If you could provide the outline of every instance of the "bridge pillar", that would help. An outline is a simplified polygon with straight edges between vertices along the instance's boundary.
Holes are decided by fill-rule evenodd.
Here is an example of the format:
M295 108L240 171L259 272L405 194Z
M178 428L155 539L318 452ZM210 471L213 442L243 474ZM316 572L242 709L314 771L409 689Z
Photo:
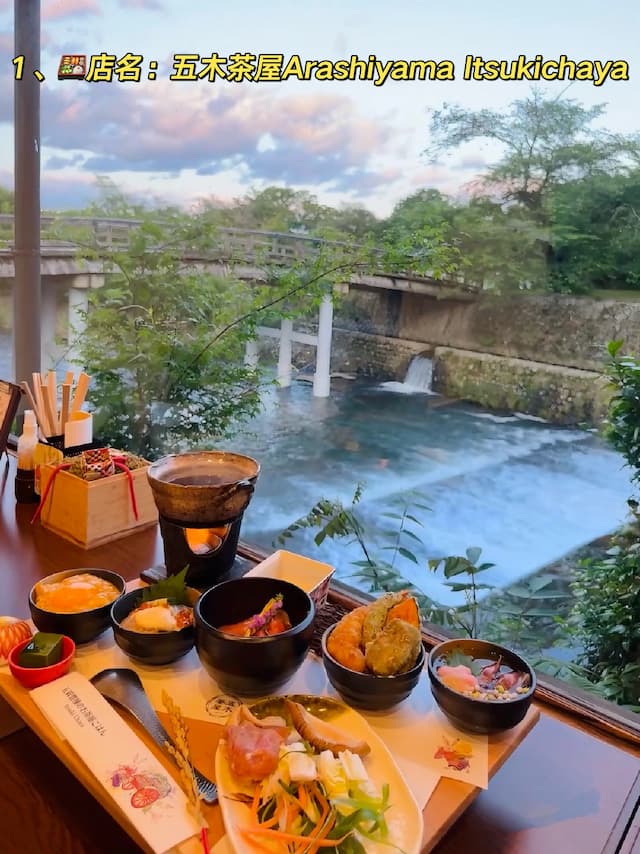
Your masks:
M253 369L257 368L258 362L258 344L257 340L254 339L246 341L244 362L246 368Z
M332 295L328 294L323 297L319 311L316 357L316 369L313 382L313 396L318 397L328 397L330 393L330 369L332 334L333 310Z
M292 340L293 326L292 320L284 318L281 321L279 355L277 371L277 378L278 384L282 387L287 387L291 385Z

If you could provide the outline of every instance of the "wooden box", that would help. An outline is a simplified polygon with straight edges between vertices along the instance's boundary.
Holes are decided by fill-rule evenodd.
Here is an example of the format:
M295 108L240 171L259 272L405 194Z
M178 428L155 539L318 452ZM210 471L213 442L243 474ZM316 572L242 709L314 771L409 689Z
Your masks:
M55 466L42 466L40 474L40 489L43 496L50 478L55 477L39 517L44 527L79 546L89 549L128 535L157 523L158 513L148 481L146 466L131 471L138 516L137 520L134 515L127 474L121 472L91 482L62 470L53 476Z

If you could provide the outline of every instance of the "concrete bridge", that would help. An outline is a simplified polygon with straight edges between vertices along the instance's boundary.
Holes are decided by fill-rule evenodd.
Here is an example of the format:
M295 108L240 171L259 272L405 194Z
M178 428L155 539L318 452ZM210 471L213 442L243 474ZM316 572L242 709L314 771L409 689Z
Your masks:
M89 290L103 286L105 278L104 261L84 259L77 243L56 239L55 232L61 226L82 228L90 235L91 243L106 254L114 250L127 251L132 230L141 224L141 220L93 217L58 217L42 215L41 220L41 288L42 364L46 365L60 357L55 342L71 328L78 328L81 312L87 309ZM212 227L212 250L186 255L184 261L218 276L232 275L242 281L253 282L264 280L266 265L286 266L312 256L324 246L345 250L360 248L354 244L326 241L305 235L245 229ZM473 299L477 289L459 281L446 281L405 271L377 272L352 274L339 287L344 291L353 288L374 291L395 291L435 298ZM0 214L0 291L7 295L13 287L15 276L13 237L13 215ZM326 380L318 383L317 393L328 394L328 380L332 311L326 303L320 310L318 335L314 343L317 347L318 363L322 362ZM282 326L279 375L284 386L291 375L285 368L292 341L297 337L286 320ZM246 358L255 361L255 352L251 351ZM71 351L66 358L74 362L75 354Z

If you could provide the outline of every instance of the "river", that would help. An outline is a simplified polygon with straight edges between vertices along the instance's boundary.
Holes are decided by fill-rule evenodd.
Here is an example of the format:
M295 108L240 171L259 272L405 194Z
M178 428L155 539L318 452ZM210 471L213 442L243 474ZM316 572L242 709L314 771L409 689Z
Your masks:
M428 392L429 373L415 367L405 383L334 382L330 399L313 398L308 382L296 382L288 389L273 390L266 394L264 412L225 447L257 457L262 468L255 495L243 519L242 538L270 548L278 534L323 497L349 503L357 482L365 485L358 511L368 531L367 540L372 550L388 557L391 551L377 551L392 542L385 530L394 531L395 521L383 515L411 500L410 492L431 509L412 508L411 514L422 524L411 524L417 539L405 542L419 562L400 557L396 567L426 593L444 604L459 604L459 594L452 594L426 566L427 558L462 553L470 546L481 546L484 560L494 563L485 580L504 587L582 545L615 529L624 519L631 490L629 474L621 458L593 432L558 427L516 415L497 415L468 404L450 404ZM338 577L356 586L351 561L363 558L357 546L327 539L319 548L313 542L313 532L303 531L290 540L288 547L336 565ZM0 338L0 378L10 377L9 338Z

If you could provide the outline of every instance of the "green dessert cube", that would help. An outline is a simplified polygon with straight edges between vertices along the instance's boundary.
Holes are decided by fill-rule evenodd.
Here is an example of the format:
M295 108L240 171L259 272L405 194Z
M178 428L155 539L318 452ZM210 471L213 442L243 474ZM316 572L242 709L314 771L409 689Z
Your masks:
M30 642L23 648L18 657L18 664L23 667L30 668L39 668L49 666L58 662L62 659L63 651L63 640L62 635L51 633L36 632Z

